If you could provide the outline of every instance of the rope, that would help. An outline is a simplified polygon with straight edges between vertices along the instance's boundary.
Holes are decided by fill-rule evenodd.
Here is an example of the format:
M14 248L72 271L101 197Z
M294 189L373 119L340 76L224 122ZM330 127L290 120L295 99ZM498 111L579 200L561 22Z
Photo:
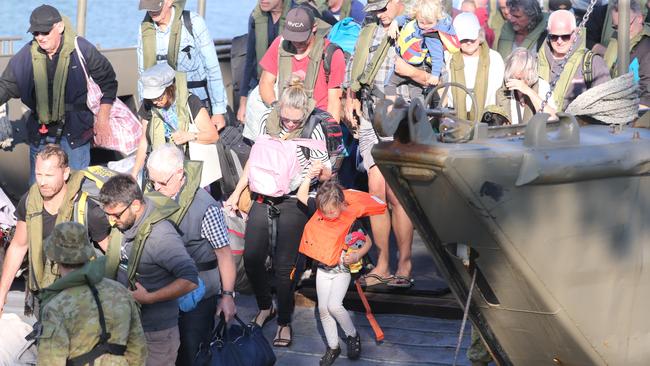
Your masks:
M461 345L468 316L471 299L476 280L476 274L477 270L474 269L470 286L469 291L466 302L462 321L460 330L454 355L453 366L457 366L457 361Z
M580 40L580 33L584 28L596 4L597 0L591 0L591 1L580 23L577 28L576 35L574 38L574 40L569 49L559 64L558 69L563 70L569 58L573 53L576 46ZM561 75L560 71L551 81L549 90L546 94L544 99L542 102L538 113L542 113L550 98Z

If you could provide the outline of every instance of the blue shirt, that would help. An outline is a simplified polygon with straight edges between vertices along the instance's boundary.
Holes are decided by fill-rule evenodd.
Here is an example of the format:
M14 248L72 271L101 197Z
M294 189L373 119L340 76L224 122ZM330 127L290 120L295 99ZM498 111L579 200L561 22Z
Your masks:
M360 1L356 0L352 0L350 12L349 17L352 17L357 23L362 24L365 18L366 14L364 10L363 11L364 5ZM337 20L341 20L340 17L340 8L338 11L334 12L330 10L329 11Z
M177 66L177 71L186 72L188 81L199 81L207 79L207 87L211 103L212 114L225 114L227 104L221 71L213 41L210 35L204 20L198 14L191 12L190 17L194 36L191 35L185 26L181 27L181 36ZM163 31L154 23L156 31L156 38L157 54L166 55L168 51L169 39L171 32L171 24ZM138 61L138 70L141 75L144 71L143 62L142 39L141 29L139 32L137 53ZM208 97L204 87L190 89L191 93L204 100ZM138 82L139 95L142 95L142 84ZM172 8L171 19L174 19L176 9ZM158 63L167 62L161 59ZM190 51L185 53L184 49Z

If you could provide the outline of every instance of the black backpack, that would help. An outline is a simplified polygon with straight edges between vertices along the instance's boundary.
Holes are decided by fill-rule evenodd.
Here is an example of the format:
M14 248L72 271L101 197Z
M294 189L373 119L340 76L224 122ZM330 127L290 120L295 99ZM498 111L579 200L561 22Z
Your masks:
M320 124L325 136L327 150L332 167L332 176L336 176L344 157L343 150L344 152L343 135L340 124L326 111L316 108L312 113L306 123L301 134L301 138L311 138L311 135L317 124ZM310 153L308 148L303 147L303 153L308 161L310 158Z

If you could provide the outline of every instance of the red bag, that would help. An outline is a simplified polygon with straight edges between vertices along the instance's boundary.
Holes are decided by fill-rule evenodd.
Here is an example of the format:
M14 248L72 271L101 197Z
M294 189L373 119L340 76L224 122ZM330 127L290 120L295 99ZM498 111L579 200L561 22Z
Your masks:
M129 155L136 150L143 132L141 122L120 99L116 98L111 108L109 120L109 126L104 126L104 128L95 130L94 142L95 146L120 152L125 155ZM87 81L87 105L96 117L98 115L103 94L100 88L88 73L86 69L86 63L83 55L78 46L77 39L75 39L75 48Z
M345 249L345 238L357 217L370 216L384 213L386 209L386 204L377 198L365 192L353 190L345 190L344 192L347 208L341 212L340 216L334 220L326 219L318 209L305 226L299 249L299 252L328 266L333 266L339 263L341 251Z

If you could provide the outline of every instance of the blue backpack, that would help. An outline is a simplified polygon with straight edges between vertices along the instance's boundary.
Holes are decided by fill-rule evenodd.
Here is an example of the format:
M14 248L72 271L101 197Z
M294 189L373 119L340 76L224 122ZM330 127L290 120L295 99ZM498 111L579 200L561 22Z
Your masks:
M354 51L357 40L361 31L361 26L351 17L347 17L333 25L328 35L330 42L337 44L343 51L349 55L353 53Z

